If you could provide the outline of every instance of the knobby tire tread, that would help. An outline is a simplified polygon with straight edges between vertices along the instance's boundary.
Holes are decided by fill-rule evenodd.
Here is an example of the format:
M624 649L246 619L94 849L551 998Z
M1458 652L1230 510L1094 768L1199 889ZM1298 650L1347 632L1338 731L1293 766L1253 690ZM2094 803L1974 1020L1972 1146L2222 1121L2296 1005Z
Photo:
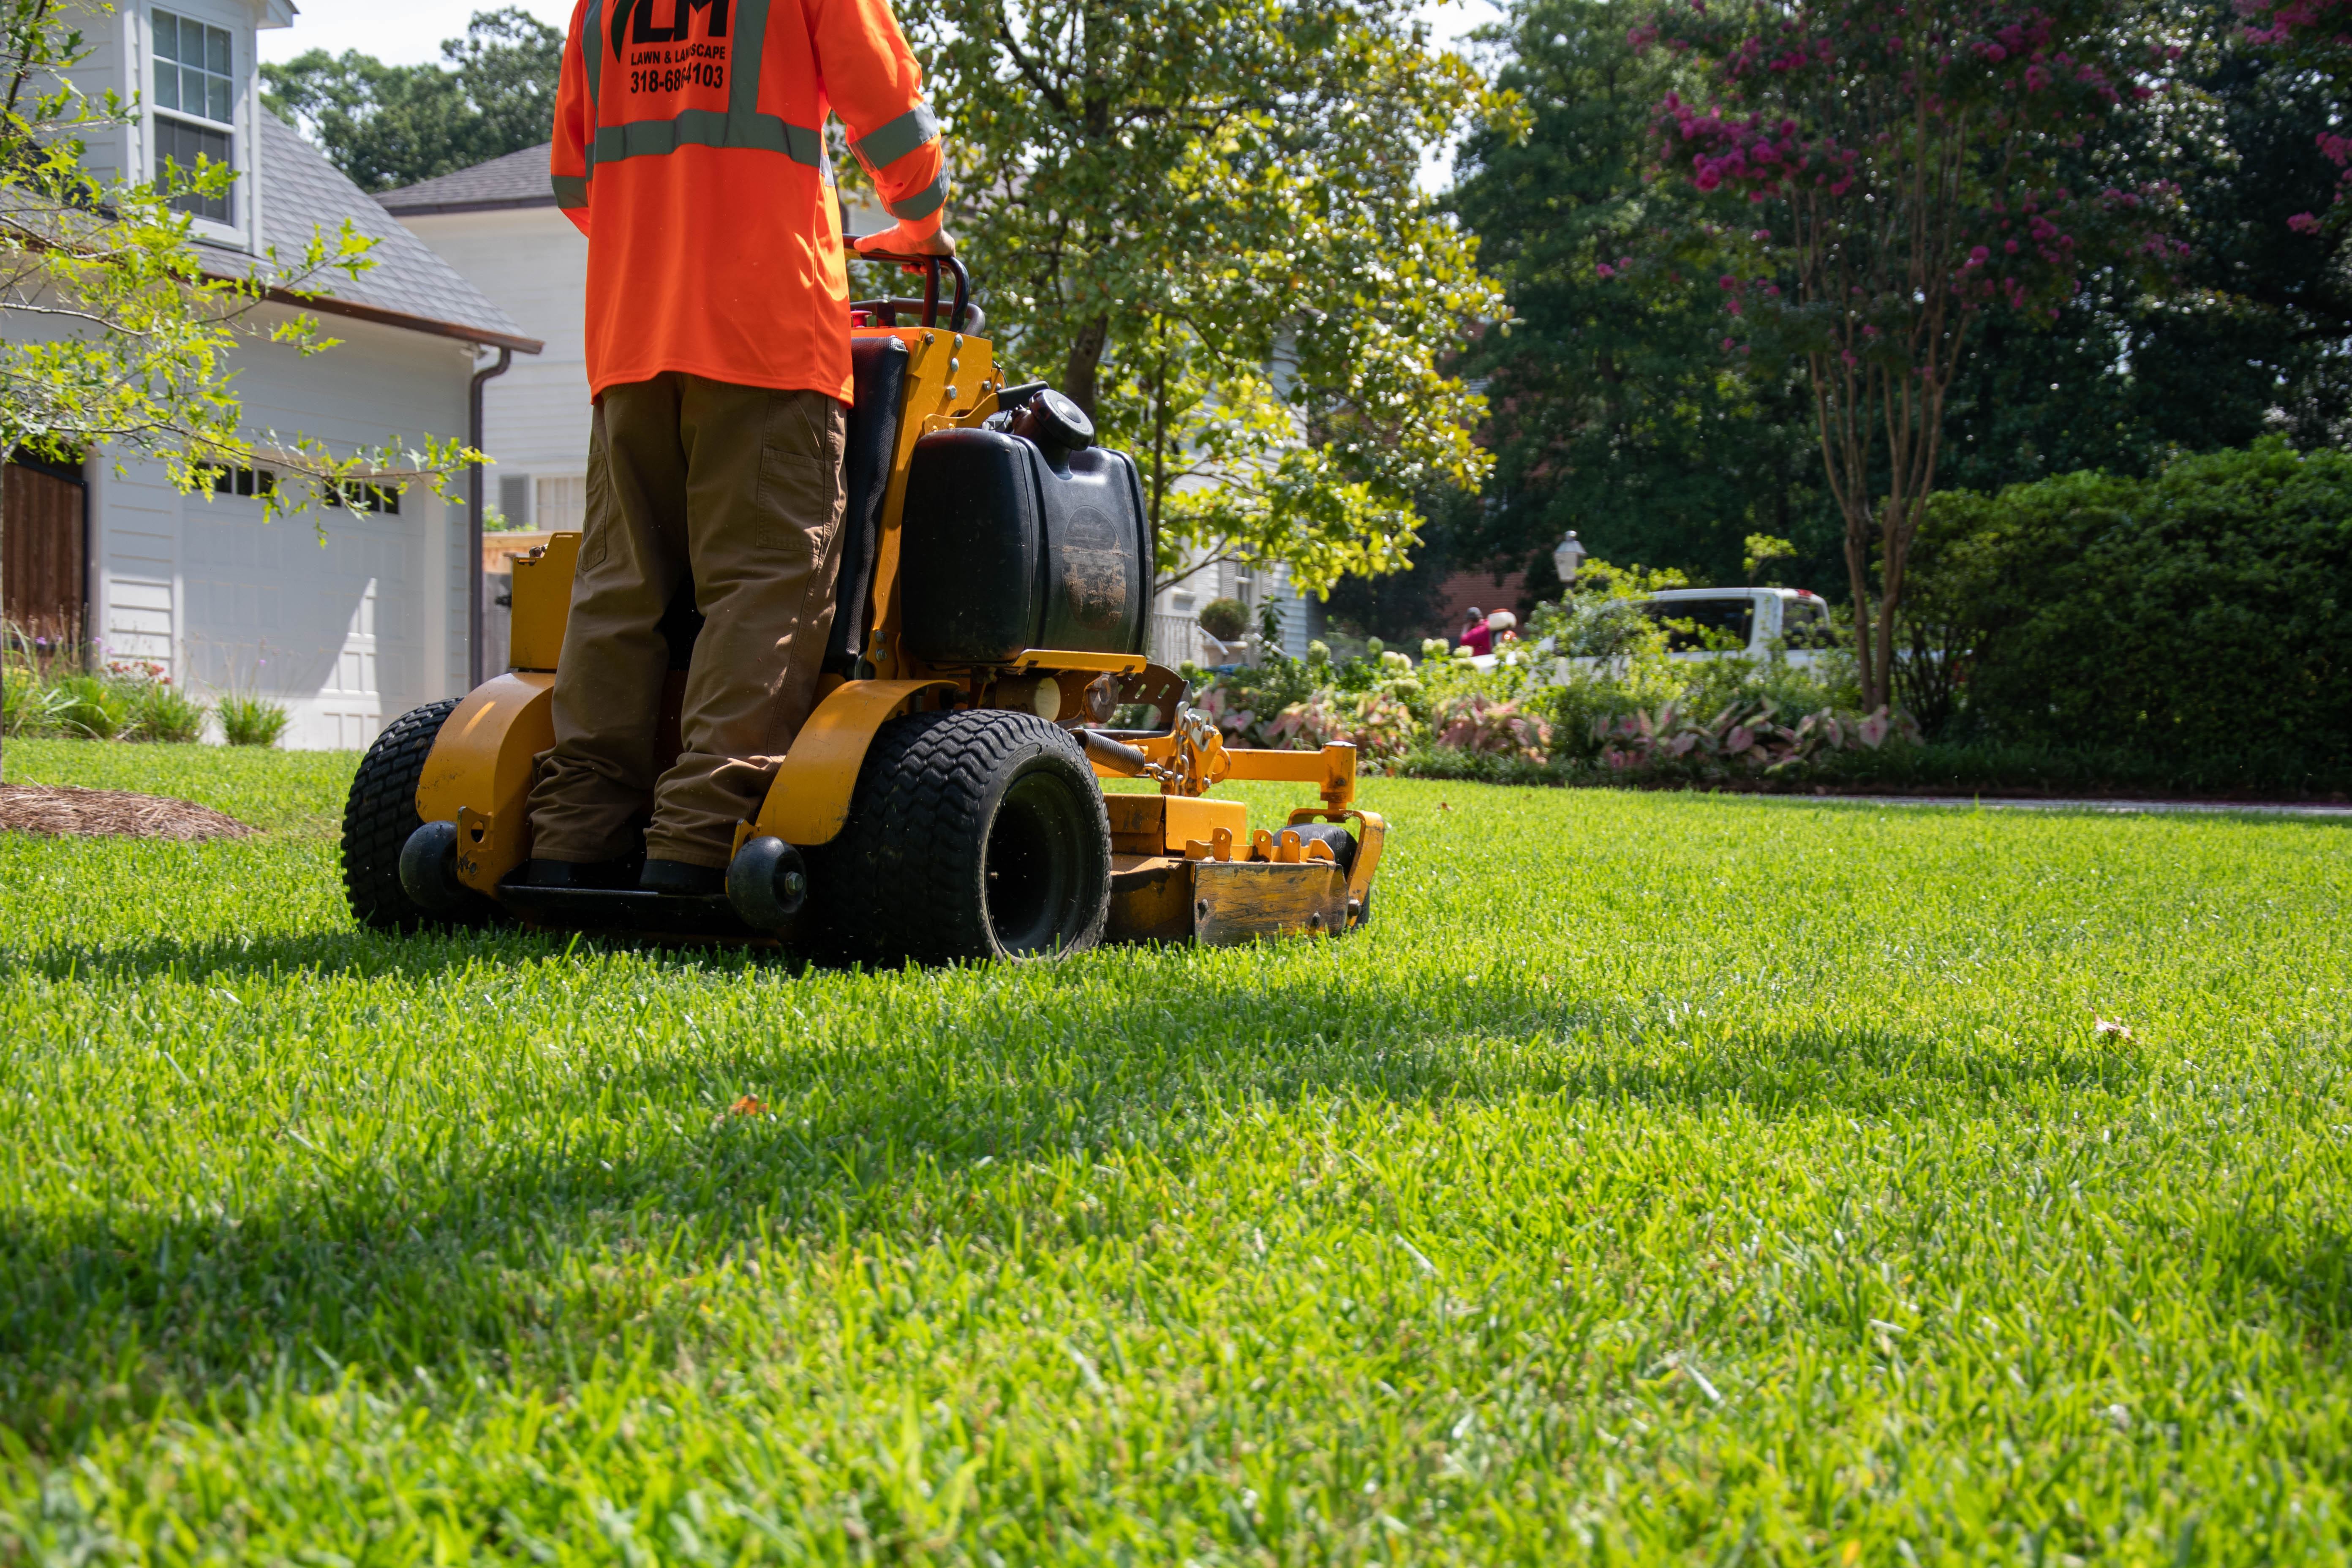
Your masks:
M966 710L904 716L883 727L867 750L848 825L832 847L827 882L848 955L870 961L940 963L994 954L985 910L982 858L992 786L1021 765L1026 753L1042 749L1060 756L1092 787L1093 772L1077 742L1066 731L1033 714L1003 710ZM1108 918L1108 826L1097 793L1095 815L1105 885L1089 921L1063 949L1074 952L1098 944Z
M342 875L347 901L356 921L378 930L405 931L434 924L462 923L429 914L412 900L398 879L399 856L408 838L421 825L415 798L425 763L441 727L463 699L450 698L413 709L382 731L362 762L347 799L341 836Z

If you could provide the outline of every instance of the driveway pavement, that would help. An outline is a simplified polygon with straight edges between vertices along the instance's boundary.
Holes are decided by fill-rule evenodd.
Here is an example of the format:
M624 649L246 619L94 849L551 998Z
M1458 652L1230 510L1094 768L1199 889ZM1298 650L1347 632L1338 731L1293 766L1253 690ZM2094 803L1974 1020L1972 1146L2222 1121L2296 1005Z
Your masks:
M1759 794L1749 799L1801 804L2000 810L2081 812L2107 814L2210 815L2352 820L2352 804L2305 803L2219 802L2148 799L1930 796L1903 795L1806 795Z

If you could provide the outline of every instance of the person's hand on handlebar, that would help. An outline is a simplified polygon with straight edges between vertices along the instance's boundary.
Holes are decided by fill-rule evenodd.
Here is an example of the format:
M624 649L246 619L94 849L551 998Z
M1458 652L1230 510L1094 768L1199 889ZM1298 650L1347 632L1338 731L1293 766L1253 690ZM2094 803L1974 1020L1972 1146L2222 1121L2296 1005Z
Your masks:
M950 257L955 254L954 241L936 217L914 226L902 221L890 228L856 238L853 243L860 256L889 256Z

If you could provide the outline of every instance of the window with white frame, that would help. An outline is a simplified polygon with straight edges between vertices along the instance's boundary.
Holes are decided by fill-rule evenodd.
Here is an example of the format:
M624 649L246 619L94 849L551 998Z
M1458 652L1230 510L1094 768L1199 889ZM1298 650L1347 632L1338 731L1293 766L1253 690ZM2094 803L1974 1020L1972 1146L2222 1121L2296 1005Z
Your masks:
M160 8L152 11L155 176L168 180L173 169L193 173L201 162L232 164L233 141L229 131L236 95L229 32ZM230 192L215 195L186 193L173 199L173 207L227 225L236 221Z

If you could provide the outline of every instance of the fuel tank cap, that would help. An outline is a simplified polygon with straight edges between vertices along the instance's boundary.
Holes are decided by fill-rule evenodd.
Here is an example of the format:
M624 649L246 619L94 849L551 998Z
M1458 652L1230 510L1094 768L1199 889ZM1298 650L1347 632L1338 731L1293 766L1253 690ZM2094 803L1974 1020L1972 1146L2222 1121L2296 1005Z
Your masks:
M1096 434L1090 419L1070 398L1052 389L1040 390L1029 402L1013 423L1013 429L1048 448L1056 448L1066 453L1082 450L1093 444Z

